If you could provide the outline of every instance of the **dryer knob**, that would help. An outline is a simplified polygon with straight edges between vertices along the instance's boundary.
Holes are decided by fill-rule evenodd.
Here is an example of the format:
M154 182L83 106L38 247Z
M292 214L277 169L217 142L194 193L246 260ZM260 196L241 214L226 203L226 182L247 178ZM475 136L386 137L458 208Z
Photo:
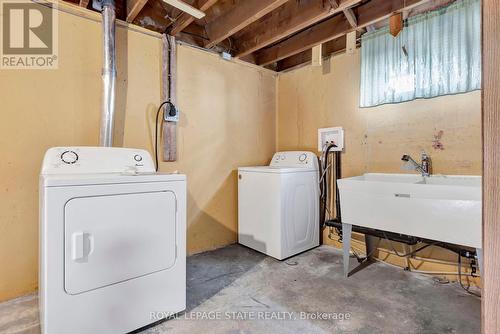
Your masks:
M301 162L305 162L307 158L307 154L304 153L299 156L299 161Z

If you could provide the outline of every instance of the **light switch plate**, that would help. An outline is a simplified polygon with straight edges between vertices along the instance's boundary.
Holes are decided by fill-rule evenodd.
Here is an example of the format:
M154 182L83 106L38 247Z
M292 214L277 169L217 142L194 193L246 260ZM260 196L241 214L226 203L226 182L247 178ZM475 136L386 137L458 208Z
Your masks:
M318 151L322 153L325 143L333 143L338 146L333 148L329 151L342 151L344 147L344 131L342 127L333 127L327 128L318 129Z

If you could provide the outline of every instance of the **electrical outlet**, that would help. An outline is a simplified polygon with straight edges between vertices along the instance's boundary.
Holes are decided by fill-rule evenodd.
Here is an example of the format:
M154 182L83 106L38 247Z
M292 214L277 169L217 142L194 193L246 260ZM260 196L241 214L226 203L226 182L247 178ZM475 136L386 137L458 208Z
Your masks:
M321 152L323 151L323 147L327 144L333 143L338 146L333 148L329 151L342 151L344 147L344 132L342 127L333 127L329 128L318 129L318 151Z
M164 121L169 122L178 122L179 120L179 118L180 110L172 104L167 104L166 108L164 112Z

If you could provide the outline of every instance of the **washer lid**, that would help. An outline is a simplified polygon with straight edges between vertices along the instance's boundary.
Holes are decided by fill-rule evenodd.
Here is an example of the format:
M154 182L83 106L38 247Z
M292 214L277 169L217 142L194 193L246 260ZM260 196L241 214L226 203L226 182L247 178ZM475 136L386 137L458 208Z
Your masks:
M73 174L51 175L41 175L40 180L41 186L45 187L68 186L88 185L111 184L140 183L157 182L186 181L186 175L182 174L163 173L135 174L113 173L98 173L96 174Z
M316 170L312 169L301 168L287 167L264 166L257 166L255 167L242 167L238 168L238 172L243 172L264 173L274 173L278 174L287 173L292 173L313 172L317 172Z

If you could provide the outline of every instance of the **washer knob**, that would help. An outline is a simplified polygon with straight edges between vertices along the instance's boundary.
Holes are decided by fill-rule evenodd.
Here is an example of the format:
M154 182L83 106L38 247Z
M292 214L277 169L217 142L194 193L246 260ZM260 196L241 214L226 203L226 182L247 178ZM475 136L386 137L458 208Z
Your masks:
M73 151L67 150L69 151L64 151L61 155L61 159L64 163L69 164L73 164L77 162L79 157L77 153Z
M302 162L306 161L307 157L307 154L304 153L299 156L299 161Z
M134 156L134 160L137 162L143 161L141 160L143 159L141 155L137 154L135 155Z

